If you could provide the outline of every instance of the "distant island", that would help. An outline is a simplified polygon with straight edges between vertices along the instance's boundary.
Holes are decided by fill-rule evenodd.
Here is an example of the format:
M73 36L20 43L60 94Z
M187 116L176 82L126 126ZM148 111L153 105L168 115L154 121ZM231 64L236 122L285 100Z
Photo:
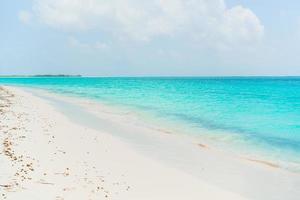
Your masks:
M43 75L34 75L31 77L83 77L80 75L70 75L60 74L56 75L47 74Z

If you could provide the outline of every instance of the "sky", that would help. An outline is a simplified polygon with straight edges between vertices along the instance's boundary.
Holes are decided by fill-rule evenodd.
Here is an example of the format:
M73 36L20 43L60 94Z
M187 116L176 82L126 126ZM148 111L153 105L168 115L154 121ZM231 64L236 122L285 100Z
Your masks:
M0 0L0 75L63 74L79 74L87 76L209 76L300 75L300 1L292 0L281 1L261 0L93 0Z

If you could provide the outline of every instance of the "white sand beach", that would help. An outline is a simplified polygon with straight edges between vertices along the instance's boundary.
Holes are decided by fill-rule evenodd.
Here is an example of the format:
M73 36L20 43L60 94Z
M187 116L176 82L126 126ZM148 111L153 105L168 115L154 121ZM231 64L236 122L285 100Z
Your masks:
M65 113L52 103L21 88L9 87L0 87L0 137L1 141L0 166L0 199L17 200L29 199L34 200L38 199L45 200L79 200L110 199L135 200L198 199L214 200L226 199L230 200L245 199L282 199L282 195L289 199L298 199L300 179L299 175L279 169L275 166L244 159L230 158L210 150L203 144L192 146L199 155L198 160L204 161L193 165L201 171L201 175L196 176L183 166L173 166L168 162L161 162L160 155L147 156L147 150L141 151L129 143L130 139L125 139L109 132L107 128L94 128L72 120ZM93 107L90 111L82 105L88 112L101 114L103 118L111 115L103 110ZM161 134L160 138L172 140L172 134ZM76 120L88 120L85 115L80 116L76 115ZM132 126L132 134L136 133L132 124L127 126ZM120 134L121 128L114 130ZM221 167L215 163L225 163Z

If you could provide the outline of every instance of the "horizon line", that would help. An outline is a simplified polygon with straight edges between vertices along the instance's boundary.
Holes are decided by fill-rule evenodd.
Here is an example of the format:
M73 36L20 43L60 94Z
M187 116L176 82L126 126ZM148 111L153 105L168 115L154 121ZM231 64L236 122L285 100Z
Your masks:
M35 75L0 75L0 78L219 78L223 78L237 77L235 78L242 77L260 77L264 78L264 77L268 78L277 77L299 77L300 79L300 75L117 75L113 76L97 75L86 75L74 74L76 75L70 74L37 74Z

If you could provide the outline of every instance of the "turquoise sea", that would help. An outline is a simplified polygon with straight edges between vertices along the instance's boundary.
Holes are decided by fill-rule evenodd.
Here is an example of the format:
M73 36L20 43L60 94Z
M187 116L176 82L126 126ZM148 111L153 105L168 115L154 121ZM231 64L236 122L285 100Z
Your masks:
M41 88L66 95L77 96L100 101L107 104L119 106L125 109L131 109L144 116L152 122L162 125L179 134L190 135L200 140L204 139L238 154L245 154L273 162L289 169L299 171L300 167L300 78L296 77L213 77L200 78L194 77L184 78L180 77L164 78L159 78L0 78L0 84L13 85Z

